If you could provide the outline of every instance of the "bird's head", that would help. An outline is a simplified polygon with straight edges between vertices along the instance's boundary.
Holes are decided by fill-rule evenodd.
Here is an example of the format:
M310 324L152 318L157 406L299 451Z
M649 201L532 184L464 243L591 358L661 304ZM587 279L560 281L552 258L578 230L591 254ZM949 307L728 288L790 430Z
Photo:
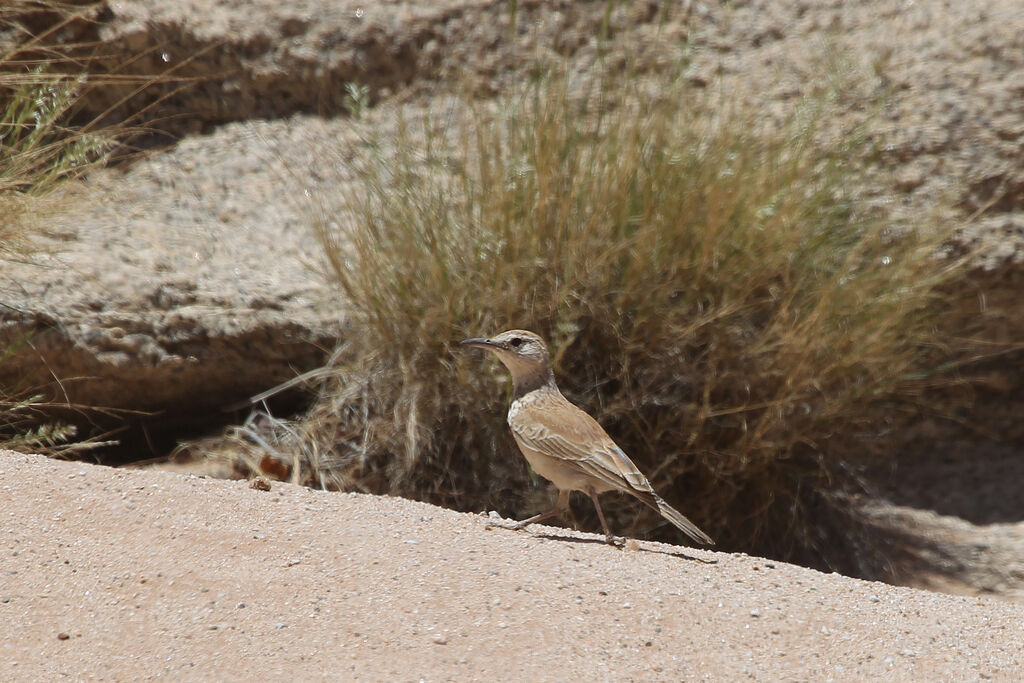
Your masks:
M551 374L548 350L542 338L536 334L525 330L509 330L490 338L473 338L462 341L462 345L481 348L491 351L508 369L516 382L531 376L538 376L545 380Z

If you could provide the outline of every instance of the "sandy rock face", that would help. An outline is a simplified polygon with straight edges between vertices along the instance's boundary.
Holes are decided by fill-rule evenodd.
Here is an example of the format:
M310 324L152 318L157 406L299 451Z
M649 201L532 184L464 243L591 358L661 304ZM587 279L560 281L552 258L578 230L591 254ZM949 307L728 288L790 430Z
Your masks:
M370 87L375 100L412 85L431 88L436 79L451 77L465 86L493 92L502 73L521 65L524 55L541 51L571 52L597 34L605 15L603 2L520 3L514 32L507 3L490 0L447 0L443 2L316 0L282 3L265 0L201 0L167 3L149 0L101 2L55 37L58 42L88 44L74 54L91 56L94 71L141 75L170 74L174 79L153 86L125 107L118 103L129 89L105 89L92 94L86 108L93 113L107 112L112 106L114 118L131 116L144 105L155 105L146 118L163 118L158 127L177 133L195 132L213 125L244 119L281 117L298 111L335 116L347 110L345 84L353 81ZM656 18L655 3L641 3L616 19L624 25L650 23ZM46 22L28 22L37 33L46 27ZM191 81L188 88L179 87L183 79Z
M300 145L284 133L287 123L263 128L235 125L207 137L191 139L124 169L111 169L95 176L66 203L73 208L55 216L30 263L8 264L0 275L0 290L5 305L0 334L8 342L30 335L0 367L0 381L10 385L47 385L55 375L72 404L166 412L162 420L193 420L319 364L343 330L343 311L324 289L298 189L293 187L275 147L284 145L296 156ZM311 121L303 138L307 155L313 155L318 136L328 134Z

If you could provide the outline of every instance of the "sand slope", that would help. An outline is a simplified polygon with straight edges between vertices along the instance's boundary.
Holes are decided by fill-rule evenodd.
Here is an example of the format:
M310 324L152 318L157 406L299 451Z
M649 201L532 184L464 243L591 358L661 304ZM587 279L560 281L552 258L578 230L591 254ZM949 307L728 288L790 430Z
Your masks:
M124 680L165 676L195 680L289 679L382 680L675 680L752 678L758 680L911 680L1019 679L1024 673L1024 628L1019 605L919 591L825 574L779 562L645 542L624 550L607 547L595 536L541 526L527 533L487 527L487 517L457 513L403 499L320 492L275 482L268 493L247 484L152 471L118 470L0 451L0 621L0 669L17 680L91 679Z

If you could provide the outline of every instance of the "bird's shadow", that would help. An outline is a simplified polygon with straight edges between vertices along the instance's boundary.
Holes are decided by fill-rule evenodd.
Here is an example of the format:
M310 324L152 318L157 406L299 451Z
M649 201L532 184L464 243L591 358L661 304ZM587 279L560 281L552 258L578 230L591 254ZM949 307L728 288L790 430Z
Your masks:
M643 540L626 538L622 545L615 544L612 546L622 550L630 550L667 555L704 564L717 564L718 560L709 560L687 554L681 546L679 551L658 548L646 547ZM605 546L609 545L605 539L563 535L551 533L532 533L523 529L516 529L512 527L490 523L487 527L511 531L521 531L529 533L531 537L567 543L590 544Z

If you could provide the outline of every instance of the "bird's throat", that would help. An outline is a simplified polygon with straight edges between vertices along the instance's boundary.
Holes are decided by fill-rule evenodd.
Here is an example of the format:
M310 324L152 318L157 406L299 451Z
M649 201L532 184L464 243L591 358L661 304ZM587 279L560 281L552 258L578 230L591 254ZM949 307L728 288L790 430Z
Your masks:
M517 400L534 391L549 386L557 392L553 373L549 365L525 372L517 373L513 378L513 401Z

